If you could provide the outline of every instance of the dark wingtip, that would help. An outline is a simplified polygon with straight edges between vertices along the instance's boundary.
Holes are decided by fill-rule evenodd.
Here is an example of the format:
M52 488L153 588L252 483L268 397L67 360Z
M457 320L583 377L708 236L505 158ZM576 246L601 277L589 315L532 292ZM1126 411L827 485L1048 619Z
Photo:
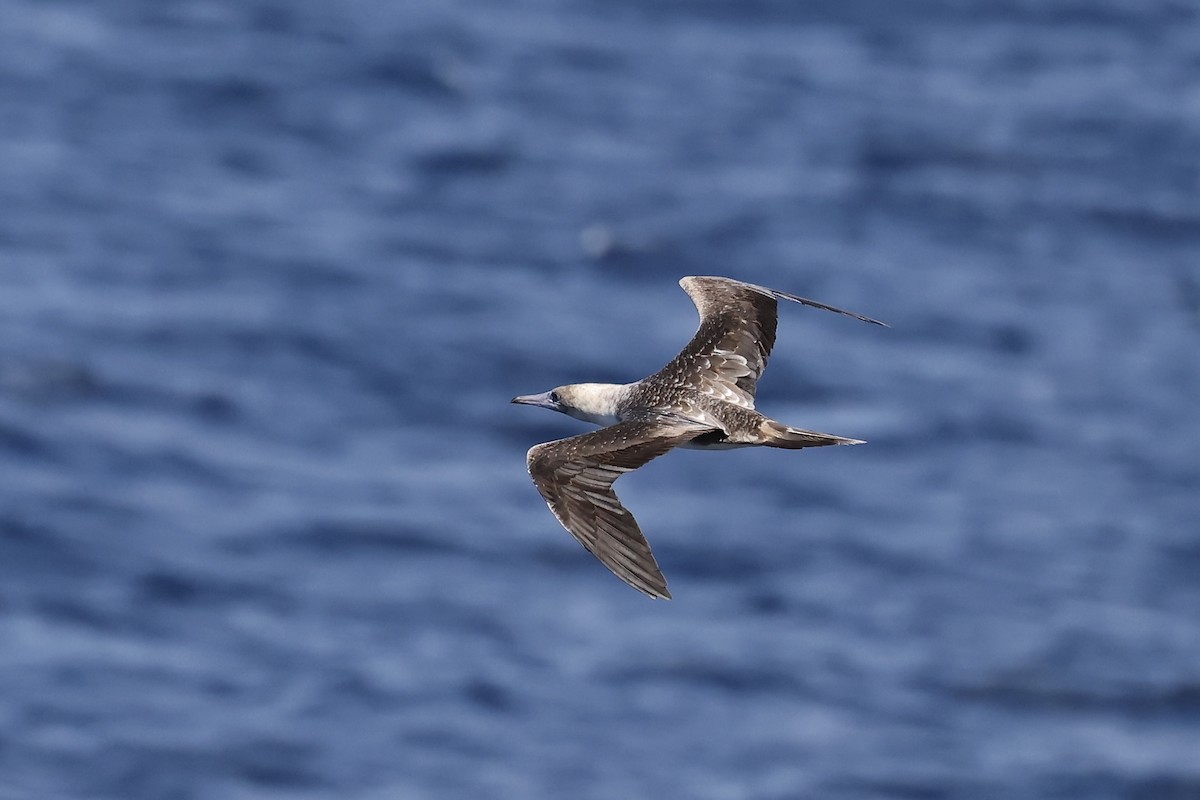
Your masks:
M652 600L669 600L673 599L671 593L664 582L660 585L654 585L644 582L636 582L618 574L614 570L614 574L627 584Z
M845 315L864 322L881 326L887 328L892 327L886 323L879 320L855 313L830 307L827 307L828 310L832 310L843 315Z
M876 319L817 301L789 293L768 289L767 291L780 299L784 299L804 305L840 314L868 323L890 328L888 324Z

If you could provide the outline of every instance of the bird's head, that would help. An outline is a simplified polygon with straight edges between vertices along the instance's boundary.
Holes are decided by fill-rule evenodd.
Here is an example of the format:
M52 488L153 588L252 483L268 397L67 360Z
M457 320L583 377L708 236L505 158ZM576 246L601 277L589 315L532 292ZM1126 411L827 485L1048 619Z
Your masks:
M513 398L512 403L535 406L550 409L586 421L602 425L615 423L620 390L625 389L623 385L585 383L560 386L547 392Z

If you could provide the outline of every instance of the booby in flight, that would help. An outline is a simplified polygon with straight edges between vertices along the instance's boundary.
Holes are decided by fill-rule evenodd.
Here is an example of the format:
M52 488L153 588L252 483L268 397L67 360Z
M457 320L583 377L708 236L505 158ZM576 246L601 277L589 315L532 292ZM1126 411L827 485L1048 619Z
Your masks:
M563 527L620 579L653 598L671 598L666 581L634 517L620 502L612 487L616 479L676 447L711 449L764 446L790 449L864 443L858 440L786 426L754 410L756 383L764 370L776 338L778 300L784 299L884 326L877 320L791 294L722 277L685 277L679 282L699 310L700 327L683 351L657 373L630 384L570 384L539 394L515 397L512 402L551 409L604 427L599 430L534 446L528 451L527 465L534 484Z

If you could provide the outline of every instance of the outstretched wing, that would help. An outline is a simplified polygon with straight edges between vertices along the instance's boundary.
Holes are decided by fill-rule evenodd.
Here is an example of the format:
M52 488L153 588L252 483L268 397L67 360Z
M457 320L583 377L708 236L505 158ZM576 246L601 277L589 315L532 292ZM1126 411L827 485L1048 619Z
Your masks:
M627 420L593 432L538 445L529 450L527 460L529 472L538 490L562 525L620 579L651 597L671 598L665 579L634 517L620 502L612 487L616 479L709 429L681 420Z
M791 294L726 278L689 276L680 280L680 285L691 297L700 315L700 325L693 338L678 356L651 379L688 387L721 400L752 409L758 380L764 371L776 337L778 300L783 299L834 312L879 325L885 324L861 315Z

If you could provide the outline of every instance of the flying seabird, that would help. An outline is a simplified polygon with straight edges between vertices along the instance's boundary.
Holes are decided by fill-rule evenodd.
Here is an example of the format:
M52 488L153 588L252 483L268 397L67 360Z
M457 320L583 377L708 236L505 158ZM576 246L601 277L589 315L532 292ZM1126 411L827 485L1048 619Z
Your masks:
M561 386L545 393L515 397L512 402L551 409L607 428L537 445L527 452L527 467L536 487L561 525L620 579L653 598L671 598L666 581L639 526L612 489L616 479L674 448L719 449L760 446L790 449L864 443L860 440L791 427L766 417L754 409L756 385L764 370L776 338L778 299L788 300L882 326L880 321L791 294L722 277L689 277L678 281L699 310L700 322L697 332L683 350L659 372L630 384L583 383Z

